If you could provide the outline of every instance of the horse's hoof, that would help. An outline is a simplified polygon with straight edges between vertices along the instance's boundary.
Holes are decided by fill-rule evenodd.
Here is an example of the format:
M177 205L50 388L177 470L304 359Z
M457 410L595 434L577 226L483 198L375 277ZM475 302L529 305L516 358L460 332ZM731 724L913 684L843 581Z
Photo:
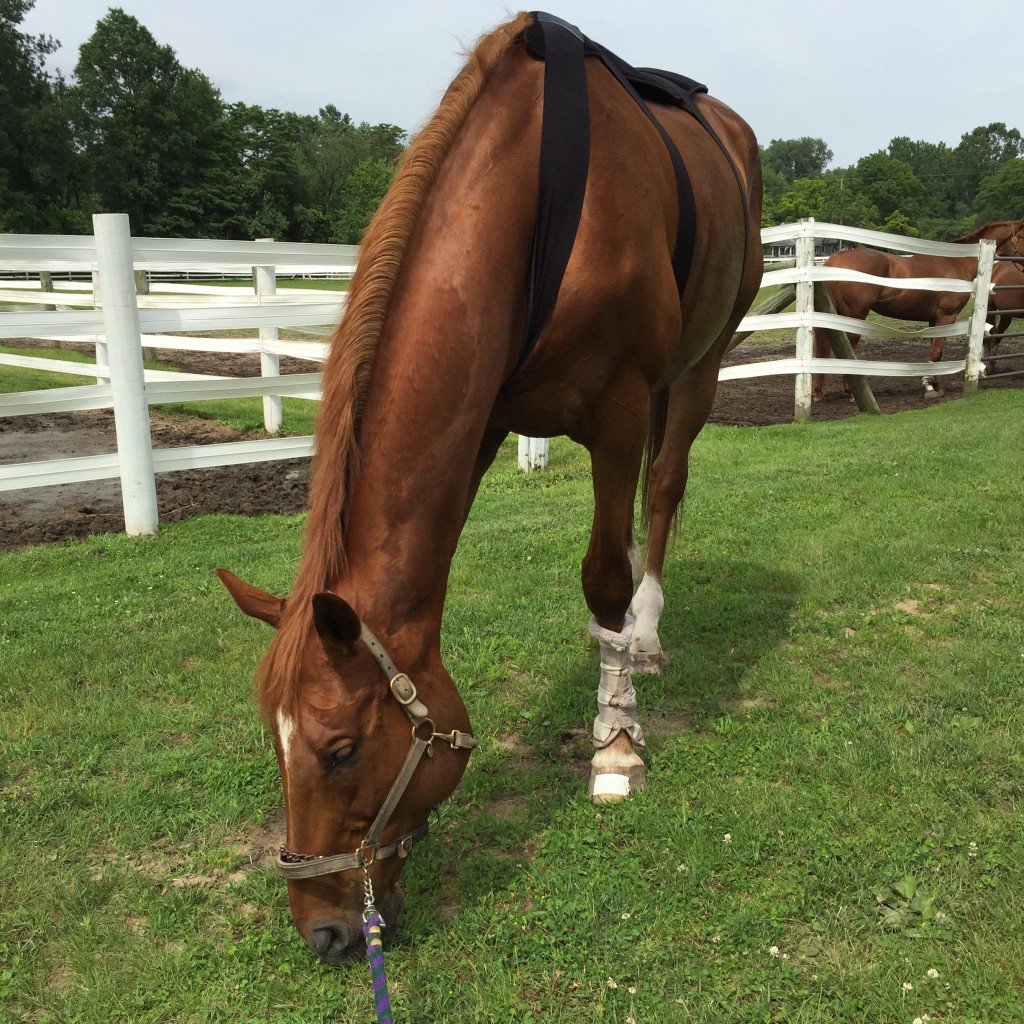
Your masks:
M642 762L617 769L603 768L599 773L593 766L588 790L592 804L597 805L619 803L644 790L646 785L646 769Z
M638 675L659 675L669 665L669 660L666 654L661 650L651 652L639 651L631 652L631 672Z

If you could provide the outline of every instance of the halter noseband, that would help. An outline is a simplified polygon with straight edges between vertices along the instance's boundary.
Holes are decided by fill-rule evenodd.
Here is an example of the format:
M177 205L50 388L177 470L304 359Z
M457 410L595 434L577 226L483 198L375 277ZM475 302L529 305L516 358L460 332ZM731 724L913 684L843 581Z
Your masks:
M415 843L428 836L429 824L425 823L417 829L381 846L378 841L406 790L423 755L433 756L433 740L438 739L448 742L453 749L472 750L478 743L472 735L456 730L446 733L437 732L426 706L419 700L415 686L409 676L399 671L377 638L363 622L361 626L361 637L389 681L390 691L410 721L412 729L412 742L402 767L361 844L354 853L325 855L295 853L282 845L277 861L277 868L289 879L304 879L356 869L366 872L374 862L394 856L405 859Z

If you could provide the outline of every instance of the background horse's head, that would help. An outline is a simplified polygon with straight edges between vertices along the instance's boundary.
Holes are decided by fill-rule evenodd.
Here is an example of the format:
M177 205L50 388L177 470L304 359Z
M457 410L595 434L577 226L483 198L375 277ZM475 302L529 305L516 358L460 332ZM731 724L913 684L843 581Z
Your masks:
M986 223L968 234L953 240L959 243L975 243L983 239L989 239L995 242L997 255L1024 255L1024 218L1014 220L996 221Z
M262 667L261 705L274 734L276 754L283 784L287 822L287 849L296 861L358 852L400 772L415 738L411 723L361 634L360 619L346 601L332 593L319 593L312 598L312 628L297 636L284 600L250 585L222 569L217 572L242 611L292 635L278 635ZM364 870L355 866L332 873L288 880L289 904L296 929L322 958L337 965L361 945L364 902ZM467 762L467 752L436 738L416 768L378 840L381 846L422 829L430 812L455 790ZM404 664L441 729L469 731L466 710L438 659L422 664ZM376 895L376 904L390 928L403 902L396 887L408 849L370 864L367 871ZM288 680L272 674L289 670L281 648L290 648L294 667ZM433 726L424 725L414 734L429 739ZM310 619L299 616L299 628Z

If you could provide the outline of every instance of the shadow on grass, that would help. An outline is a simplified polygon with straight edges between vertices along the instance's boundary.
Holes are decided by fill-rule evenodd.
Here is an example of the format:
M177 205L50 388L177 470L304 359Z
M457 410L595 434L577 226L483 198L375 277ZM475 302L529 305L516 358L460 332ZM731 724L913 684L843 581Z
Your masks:
M540 835L572 813L568 805L585 799L591 753L590 734L598 676L596 648L556 677L531 707L523 708L522 730L498 735L481 753L472 795L456 795L448 820L405 881L411 929L400 929L397 946L406 946L442 928L457 911L497 898L512 900ZM662 740L685 728L698 728L741 705L744 676L785 637L800 588L799 577L764 565L721 558L677 561L666 577L666 607L660 635L672 662L661 676L636 679L641 719L655 754Z

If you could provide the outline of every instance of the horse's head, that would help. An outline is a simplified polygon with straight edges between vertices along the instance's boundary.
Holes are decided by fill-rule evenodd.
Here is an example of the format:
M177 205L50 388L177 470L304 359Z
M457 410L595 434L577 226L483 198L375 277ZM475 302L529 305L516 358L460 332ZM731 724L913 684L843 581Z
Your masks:
M1024 256L1024 218L1020 219L994 222L984 225L969 236L964 236L975 242L982 238L990 239L996 243L996 254L1002 256Z
M299 933L324 960L337 965L362 944L363 914L369 892L390 929L403 902L396 885L413 842L425 836L429 813L455 790L465 768L473 741L465 708L436 653L407 663L411 677L397 671L389 656L345 600L332 593L316 594L305 618L282 599L255 588L222 569L217 573L242 611L282 630L264 661L261 702L275 735L275 750L283 784L288 836L278 863L287 880L292 919ZM276 643L293 643L294 677L286 682L268 677L285 659L274 656Z
M1006 236L997 238L997 247L996 251L998 255L1013 256L1024 256L1024 218L1007 222Z

